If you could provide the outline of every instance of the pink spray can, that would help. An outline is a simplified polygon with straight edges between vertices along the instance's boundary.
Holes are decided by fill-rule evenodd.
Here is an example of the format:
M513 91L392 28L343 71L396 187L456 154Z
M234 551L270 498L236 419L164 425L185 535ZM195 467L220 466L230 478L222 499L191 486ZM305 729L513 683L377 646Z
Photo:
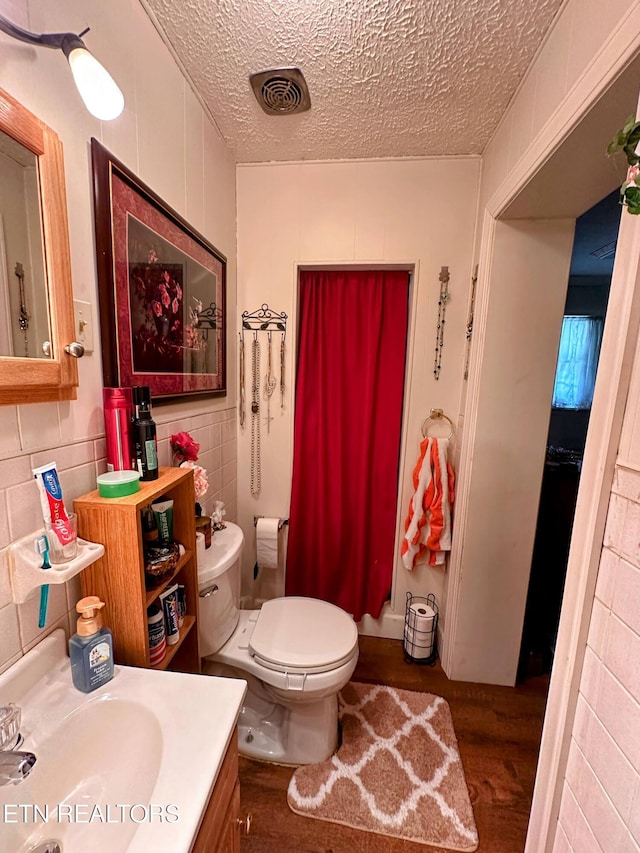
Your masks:
M113 388L105 387L103 391L103 399L106 439L107 469L111 471L118 470L130 470L134 468L131 438L131 419L133 411L132 392L130 387L117 387Z

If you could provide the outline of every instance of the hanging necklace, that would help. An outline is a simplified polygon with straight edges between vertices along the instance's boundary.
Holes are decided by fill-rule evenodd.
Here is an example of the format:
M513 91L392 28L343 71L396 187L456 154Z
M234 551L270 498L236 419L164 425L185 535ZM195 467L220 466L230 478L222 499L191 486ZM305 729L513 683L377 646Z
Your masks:
M244 338L242 334L239 334L239 402L239 419L240 427L244 429L245 423L245 359Z
M270 434L270 423L273 419L270 414L270 407L271 397L276 387L277 382L273 373L272 356L272 335L271 331L268 331L268 360L267 369L264 386L264 392L267 402L267 415L266 419L267 427L267 433Z
M438 313L434 368L434 376L437 381L440 375L443 345L444 341L444 333L446 306L449 296L448 290L449 276L448 266L442 266L439 277L440 285L440 295L438 303Z
M478 266L476 264L472 278L470 304L467 324L466 329L466 351L465 356L464 379L467 380L469 372L470 353L471 339L473 330L473 326L475 305L475 295L478 276Z
M23 265L17 261L15 268L15 274L18 279L19 285L19 300L20 304L18 321L19 327L23 334L24 338L25 357L29 356L27 331L28 333L29 323L31 318L26 306L26 300L24 284L24 272Z
M281 338L280 349L280 386L281 408L284 408L285 384L285 334L283 333Z
M261 469L260 446L260 408L259 404L260 378L260 345L258 339L257 332L254 332L254 339L252 343L252 392L251 411L252 415L251 424L251 453L250 476L251 492L252 496L258 496L261 490Z

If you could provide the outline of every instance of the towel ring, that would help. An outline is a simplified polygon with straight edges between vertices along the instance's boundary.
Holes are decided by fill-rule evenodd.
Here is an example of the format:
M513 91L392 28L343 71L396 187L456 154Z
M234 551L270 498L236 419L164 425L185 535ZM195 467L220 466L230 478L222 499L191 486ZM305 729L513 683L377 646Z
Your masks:
M430 415L422 421L421 432L424 438L428 438L428 422L432 420L446 420L451 427L449 435L445 437L450 440L454 435L454 425L451 419L444 413L442 409L434 409L436 408L430 410Z

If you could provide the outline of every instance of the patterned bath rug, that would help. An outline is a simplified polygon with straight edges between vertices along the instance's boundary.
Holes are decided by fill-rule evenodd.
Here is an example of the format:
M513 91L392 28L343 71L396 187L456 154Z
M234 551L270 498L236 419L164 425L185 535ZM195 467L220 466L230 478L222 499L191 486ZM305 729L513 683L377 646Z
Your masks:
M339 695L339 711L342 729L342 742L336 753L326 762L298 767L288 787L288 805L296 814L454 851L475 851L478 845L478 836L448 704L441 696L350 681Z

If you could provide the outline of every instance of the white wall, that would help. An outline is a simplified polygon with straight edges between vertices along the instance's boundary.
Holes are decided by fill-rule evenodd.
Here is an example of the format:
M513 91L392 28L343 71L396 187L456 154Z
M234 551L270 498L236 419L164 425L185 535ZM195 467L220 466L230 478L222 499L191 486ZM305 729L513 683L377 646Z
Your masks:
M3 13L18 25L35 32L79 31L91 27L85 43L108 68L123 90L127 104L121 117L105 125L88 115L76 91L67 62L60 51L32 48L0 34L0 85L57 132L64 146L74 297L92 303L96 350L79 361L80 384L77 401L0 408L0 548L42 526L42 516L31 467L53 460L57 462L68 508L76 496L95 488L96 473L105 470L104 425L102 411L102 378L98 319L89 141L93 135L228 257L227 301L230 325L227 348L230 389L227 397L155 408L161 464L170 464L168 435L181 429L190 430L202 446L199 462L209 470L210 488L204 505L209 509L214 498L226 501L229 519L235 518L235 339L234 329L236 278L235 165L232 157L137 0L115 0L103 4L64 0L54 4L41 0L11 0L3 5ZM18 608L12 602L5 560L0 565L0 669L6 667L54 626L69 627L68 613L79 597L77 582L51 589L48 626L42 633L37 630L37 596Z
M247 410L247 425L238 435L238 518L245 531L252 529L253 515L288 516L291 482L297 305L297 272L299 265L402 265L415 267L399 496L399 522L404 520L410 495L411 474L418 452L421 424L431 407L440 407L455 420L461 392L479 161L473 158L317 163L296 163L239 166L237 172L238 210L238 313L258 309L263 303L288 314L285 409L280 409L278 394L273 396L271 434L262 427L262 492L257 499L250 494L250 416ZM406 589L422 595L432 591L441 603L445 595L446 574L425 565L408 574L404 569L397 569L392 610L376 625L369 619L363 627L368 632L401 636ZM433 377L440 267L448 264L451 276L442 367L439 382ZM255 542L250 540L245 554L244 587L246 595L268 597L283 590L282 566L253 584L251 571L255 558ZM247 384L250 380L249 363L251 334L246 334ZM263 366L266 360L266 340L261 349Z
M463 581L458 598L447 672L451 679L513 685L516 679L533 546L556 362L568 277L574 229L573 220L496 222L490 274L492 307L482 334L482 358L476 404L474 457L467 480L469 492L463 537L460 543Z

